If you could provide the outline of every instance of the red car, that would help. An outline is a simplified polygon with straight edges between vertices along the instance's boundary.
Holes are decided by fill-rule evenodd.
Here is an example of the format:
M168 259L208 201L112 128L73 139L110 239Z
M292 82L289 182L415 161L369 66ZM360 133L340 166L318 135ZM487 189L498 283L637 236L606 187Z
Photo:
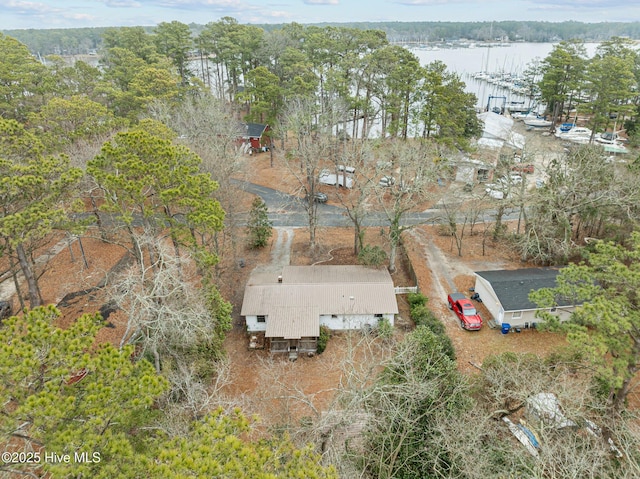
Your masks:
M531 174L535 173L534 172L535 168L533 164L520 164L512 166L512 171L517 172Z
M451 293L448 297L449 308L455 312L459 319L461 328L469 330L480 330L482 326L482 319L478 313L473 302L461 293Z

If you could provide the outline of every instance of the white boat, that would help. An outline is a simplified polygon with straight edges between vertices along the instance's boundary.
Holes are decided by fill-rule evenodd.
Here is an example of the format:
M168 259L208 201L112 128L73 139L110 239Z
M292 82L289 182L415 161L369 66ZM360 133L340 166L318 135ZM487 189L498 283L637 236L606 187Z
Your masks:
M529 111L525 111L527 112L516 112L511 114L511 118L518 120L530 119L534 119L538 117L538 115Z
M531 106L526 106L524 101L510 101L510 102L506 104L506 109L508 109L510 113L514 114L515 113L527 113L531 110Z
M559 130L555 132L555 136L560 139L565 141L569 141L580 144L586 144L590 142L592 134L592 130L586 127L579 126L575 126L564 132Z
M621 143L617 142L615 142L611 144L603 144L605 152L617 154L624 154L628 152L627 148Z
M608 145L619 144L622 142L617 132L603 132L595 138L596 141L602 144Z
M530 127L542 128L545 127L549 127L554 123L550 120L546 120L545 118L541 117L537 117L535 118L527 118L523 120L524 124Z

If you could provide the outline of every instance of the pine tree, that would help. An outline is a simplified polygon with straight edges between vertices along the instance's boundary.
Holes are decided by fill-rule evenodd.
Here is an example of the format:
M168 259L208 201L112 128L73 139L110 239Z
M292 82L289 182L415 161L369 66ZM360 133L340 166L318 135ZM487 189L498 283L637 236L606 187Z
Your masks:
M260 248L265 246L273 233L272 228L272 224L268 217L267 213L268 209L264 201L260 197L256 197L253 202L247 226L249 234L249 245L253 248Z

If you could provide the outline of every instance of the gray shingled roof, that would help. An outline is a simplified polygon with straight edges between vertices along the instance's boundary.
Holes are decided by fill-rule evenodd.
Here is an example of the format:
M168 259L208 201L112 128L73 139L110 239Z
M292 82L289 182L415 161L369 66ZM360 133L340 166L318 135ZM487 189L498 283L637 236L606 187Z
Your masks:
M485 279L490 283L505 311L517 311L538 309L537 305L529 300L528 296L530 292L543 288L551 288L556 287L556 280L559 270L550 268L526 268L528 269L480 271L474 273Z
M246 123L245 138L260 138L266 129L267 125L263 124L255 123Z

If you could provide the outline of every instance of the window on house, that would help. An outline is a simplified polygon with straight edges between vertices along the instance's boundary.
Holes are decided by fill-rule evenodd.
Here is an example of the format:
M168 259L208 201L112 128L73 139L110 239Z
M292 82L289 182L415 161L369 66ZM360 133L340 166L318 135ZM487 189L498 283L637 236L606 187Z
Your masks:
M335 315L331 315L331 319L338 319L338 316L334 314Z
M377 318L383 318L383 314L375 314L374 317Z
M257 322L262 323L266 322L266 316L264 315L258 315L257 318Z
M522 311L516 311L512 313L512 319L521 319L522 317Z

